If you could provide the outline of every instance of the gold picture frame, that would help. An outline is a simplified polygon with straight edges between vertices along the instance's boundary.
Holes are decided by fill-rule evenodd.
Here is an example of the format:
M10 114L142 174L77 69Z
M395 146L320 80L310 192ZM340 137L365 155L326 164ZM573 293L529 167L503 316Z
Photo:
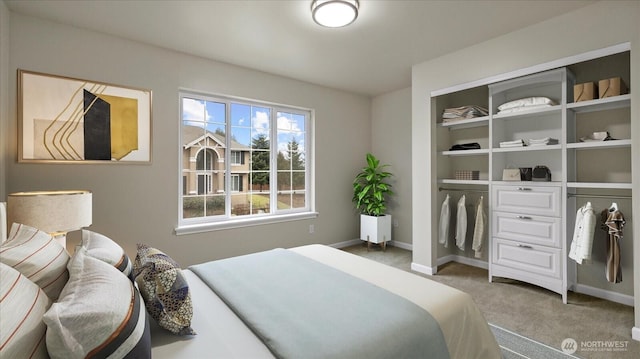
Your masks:
M111 84L28 71L18 69L18 162L58 163L151 163L152 151L152 90L120 86Z

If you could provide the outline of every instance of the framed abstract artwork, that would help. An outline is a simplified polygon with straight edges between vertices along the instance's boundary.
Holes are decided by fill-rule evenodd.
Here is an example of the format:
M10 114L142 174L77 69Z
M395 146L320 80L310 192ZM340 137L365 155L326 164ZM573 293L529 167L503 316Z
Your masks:
M90 163L151 163L151 106L152 94L150 90L119 86L105 83L52 75L22 70L18 70L18 158L19 162Z

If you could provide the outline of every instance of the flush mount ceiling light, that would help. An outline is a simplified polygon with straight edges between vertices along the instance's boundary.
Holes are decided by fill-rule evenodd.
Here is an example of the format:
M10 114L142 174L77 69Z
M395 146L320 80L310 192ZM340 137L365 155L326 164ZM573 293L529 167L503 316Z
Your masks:
M315 22L322 26L334 28L341 27L351 24L358 16L359 0L313 0L311 6L312 16Z

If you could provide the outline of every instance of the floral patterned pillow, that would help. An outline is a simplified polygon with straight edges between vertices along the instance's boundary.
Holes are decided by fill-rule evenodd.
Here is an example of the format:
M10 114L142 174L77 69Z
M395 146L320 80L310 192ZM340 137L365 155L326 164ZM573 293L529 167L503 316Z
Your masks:
M159 326L177 335L196 335L195 331L190 327L193 314L192 303L187 281L183 275L179 266L174 260L160 250L139 243L133 269L134 278L144 299L148 313L155 319Z

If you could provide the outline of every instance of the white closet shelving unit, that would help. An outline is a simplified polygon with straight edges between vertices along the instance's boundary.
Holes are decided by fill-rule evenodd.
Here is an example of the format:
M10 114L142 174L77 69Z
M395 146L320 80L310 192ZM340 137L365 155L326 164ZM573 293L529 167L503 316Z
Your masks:
M561 294L565 303L567 295L566 255L567 249L564 233L565 190L562 185L566 178L566 164L563 147L566 130L566 118L567 88L573 86L573 75L565 68L548 71L489 85L490 123L492 143L490 164L492 176L490 184L491 209L490 213L491 223L489 235L491 246L489 261L489 280L498 277L511 278L535 284ZM506 168L535 167L539 165L546 166L551 170L551 182L524 181L508 182L502 181L502 171ZM530 97L545 97L554 101L555 106L521 111L503 115L498 112L498 106L507 102ZM558 144L509 148L500 148L500 142L521 139L526 141L546 137L557 140Z
M632 185L631 174L631 159L630 116L631 98L630 94L573 103L573 84L620 76L629 84L629 48L618 51L563 67L473 88L443 94L432 98L436 110L437 144L436 180L442 190L438 197L438 205L443 200L447 190L477 192L486 192L488 200L488 240L484 247L490 281L497 277L511 278L534 284L561 294L563 302L567 303L567 291L576 289L578 270L574 262L568 258L577 206L575 197L612 198L630 198ZM502 181L502 173L505 168L534 167L538 165L547 166L551 172L551 182L525 181ZM489 109L489 116L442 124L440 116L445 108L479 104ZM547 97L556 102L554 106L504 114L498 113L498 105L525 97ZM557 139L557 144L534 146L500 148L500 142L521 139L538 139L546 137ZM594 142L581 142L580 138L601 131L609 132L613 140ZM457 170L480 170L480 180L455 180ZM476 142L482 147L476 150L450 151L451 145ZM471 257L470 245L465 252L452 253L455 249L437 248L459 256Z

